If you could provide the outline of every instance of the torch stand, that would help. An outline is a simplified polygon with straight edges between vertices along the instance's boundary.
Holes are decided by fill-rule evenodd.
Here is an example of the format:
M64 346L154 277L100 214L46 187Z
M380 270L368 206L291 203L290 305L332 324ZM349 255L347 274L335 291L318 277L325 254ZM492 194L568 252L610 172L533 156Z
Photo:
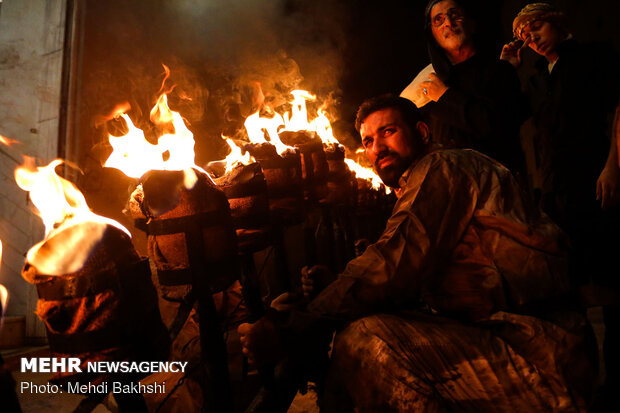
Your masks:
M78 272L50 275L42 274L36 265L44 263L44 258L38 258L36 252L22 269L22 276L28 281L36 285L39 298L37 305L39 317L45 322L50 349L54 357L66 357L70 355L81 360L83 369L90 360L142 360L165 359L168 355L168 343L164 325L162 324L157 303L157 296L151 280L151 274L147 259L140 259L135 252L128 235L107 224L96 247ZM129 375L83 372L75 373L59 372L50 380L62 385L73 380L84 380L95 384L110 380L131 384L143 378L139 373ZM62 245L65 235L72 233L82 237L95 231L102 225L85 222L61 231L46 241L50 249ZM120 412L148 412L142 394L118 394L116 398ZM87 394L75 411L90 412L107 394Z
M157 267L157 276L164 299L181 304L170 329L171 335L176 333L185 322L193 306L197 302L197 308L200 343L199 381L203 396L203 411L216 412L233 412L233 402L228 367L228 360L225 342L213 297L214 292L223 291L240 277L237 262L237 242L228 202L225 196L205 174L197 173L198 180L190 190L183 186L184 173L180 171L150 171L141 178L141 185L134 190L129 202L129 208L137 228L144 230L148 236L149 255Z
M214 412L233 412L232 395L227 360L227 353L223 335L219 327L219 321L208 278L205 274L216 272L219 265L207 262L204 252L205 250L203 228L220 223L223 217L219 210L200 214L162 220L152 220L148 224L136 225L145 228L149 236L157 236L184 233L189 268L169 271L158 271L160 283L168 285L192 284L192 296L197 302L197 310L199 321L201 373L203 377L200 381L203 397L203 411ZM175 284L168 282L169 276L174 276Z
M269 204L271 243L274 249L275 271L280 292L291 290L291 276L289 270L289 259L284 238L286 228L303 222L303 198L301 158L298 152L288 152L281 156L277 154L273 145L269 144L249 144L245 147L259 163L266 181Z

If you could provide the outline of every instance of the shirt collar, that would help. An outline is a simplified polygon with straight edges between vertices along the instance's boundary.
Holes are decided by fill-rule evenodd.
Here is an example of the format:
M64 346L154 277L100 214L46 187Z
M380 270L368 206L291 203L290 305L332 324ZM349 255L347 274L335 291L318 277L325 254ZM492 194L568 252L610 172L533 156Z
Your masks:
M566 40L565 40L559 45L557 51L560 59L564 54L569 53L576 48L578 44L576 40L569 34ZM549 69L549 63L546 58L542 57L542 58L538 60L535 64L540 71L550 72Z

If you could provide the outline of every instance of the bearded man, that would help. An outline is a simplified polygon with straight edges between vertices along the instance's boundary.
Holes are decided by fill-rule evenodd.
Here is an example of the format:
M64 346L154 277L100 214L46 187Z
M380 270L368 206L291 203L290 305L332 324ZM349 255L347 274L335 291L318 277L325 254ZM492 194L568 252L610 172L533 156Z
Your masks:
M244 324L239 327L243 352L259 364L310 341L310 337L332 328L337 330L322 411L346 411L353 406L360 412L407 412L466 411L475 412L584 411L592 379L593 371L585 340L587 328L583 315L571 309L563 236L558 227L534 207L506 167L475 150L445 149L432 143L431 135L417 108L409 100L389 95L368 100L359 109L356 122L367 155L384 182L398 191L399 198L379 240L347 265L346 269L308 304L285 313L274 312L254 324Z

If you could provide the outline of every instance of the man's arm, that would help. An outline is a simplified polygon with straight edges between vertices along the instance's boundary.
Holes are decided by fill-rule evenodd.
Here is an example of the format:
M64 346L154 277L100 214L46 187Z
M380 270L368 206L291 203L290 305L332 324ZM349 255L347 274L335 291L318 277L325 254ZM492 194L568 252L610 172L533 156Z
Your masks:
M276 348L288 348L290 343L306 343L332 329L340 327L357 318L395 306L415 305L420 291L437 269L446 263L472 218L477 200L478 187L452 158L444 158L437 152L422 159L412 172L384 232L378 242L368 247L361 256L349 262L344 272L303 309L293 310L288 313L269 311L267 317L254 324L242 324L238 329L246 355L256 359L259 363L268 361L277 356ZM269 349L261 355L261 349Z
M472 179L450 158L444 158L438 152L428 156L413 170L384 232L378 242L368 247L362 255L349 263L342 274L308 305L306 314L297 314L308 321L314 318L322 318L335 323L339 321L345 322L371 313L416 302L420 291L440 266L446 263L469 223L475 210L477 188ZM299 326L307 323L300 321Z

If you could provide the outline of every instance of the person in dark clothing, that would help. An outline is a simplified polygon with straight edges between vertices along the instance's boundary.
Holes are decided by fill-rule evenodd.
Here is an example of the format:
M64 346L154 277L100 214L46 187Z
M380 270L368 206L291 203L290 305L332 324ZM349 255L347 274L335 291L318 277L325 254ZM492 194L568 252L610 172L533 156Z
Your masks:
M460 148L473 148L500 161L516 174L522 174L525 166L519 138L519 130L523 117L523 100L519 80L513 67L482 48L476 38L476 23L461 3L453 0L431 0L427 6L425 15L429 54L434 72L428 75L427 80L416 83L414 93L426 95L430 102L422 107L422 112L430 126L434 141L447 147ZM409 98L406 88L400 96Z
M620 89L620 58L609 45L597 43L582 44L573 38L567 27L565 15L554 7L545 3L533 3L524 7L512 23L516 40L504 46L501 57L517 67L521 65L521 50L527 46L542 57L536 63L536 73L528 80L527 89L536 129L535 140L539 165L543 210L569 234L573 249L573 279L581 284L593 283L618 292L620 285L614 260L620 248L620 215L617 206L620 193L620 171L615 141L609 137L609 125L613 122L612 130L617 130ZM620 389L620 362L617 355L620 330L620 316L617 303L604 307L606 328L605 353L607 385L616 390Z

